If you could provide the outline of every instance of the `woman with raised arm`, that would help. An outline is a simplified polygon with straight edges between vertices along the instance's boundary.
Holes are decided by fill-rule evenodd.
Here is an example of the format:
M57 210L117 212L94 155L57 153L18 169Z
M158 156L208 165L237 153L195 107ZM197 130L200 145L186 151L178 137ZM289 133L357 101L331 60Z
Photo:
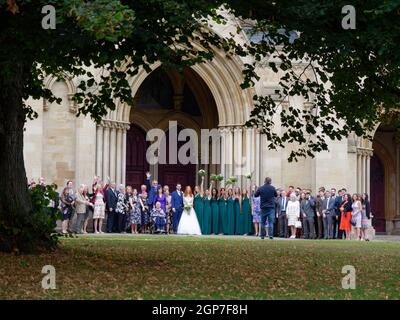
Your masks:
M240 189L239 187L235 187L233 192L234 196L234 214L235 226L235 230L234 234L237 235L243 235L243 216L241 211L242 205L242 199Z
M210 189L206 189L204 194L203 201L203 225L202 234L211 234L212 226L212 217L211 200L211 196ZM211 189L211 184L210 187Z
M244 235L248 235L253 233L252 216L250 201L248 192L246 188L245 187L242 191L242 207L243 227L243 233Z
M200 187L199 186L195 186L194 191L194 207L202 233L203 233L203 223L204 209L203 196L204 192L203 188L204 182L204 176L201 176L201 180Z
M227 234L229 235L233 235L235 231L234 209L234 203L233 192L232 188L230 188L228 189L227 208L226 218L227 216Z
M225 234L227 234L227 226L226 205L227 195L225 189L226 188L221 188L219 194L218 204L219 208L219 213L220 229L220 233Z
M211 233L217 235L220 233L220 226L219 215L218 196L218 191L214 186L211 190L211 206L212 224L212 228Z

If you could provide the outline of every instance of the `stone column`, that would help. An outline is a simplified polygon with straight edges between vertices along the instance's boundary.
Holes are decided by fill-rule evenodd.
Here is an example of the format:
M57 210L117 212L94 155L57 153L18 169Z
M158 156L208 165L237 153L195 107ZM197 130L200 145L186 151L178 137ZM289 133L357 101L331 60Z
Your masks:
M110 176L109 164L110 162L110 127L108 123L104 123L103 143L103 170L102 174L103 174L102 178L104 182L105 182L108 176Z
M252 128L247 128L245 129L246 143L246 152L245 157L246 161L245 166L246 170L245 175L252 174L252 168L251 168L253 152L252 154L252 142L251 137L252 139L251 132ZM254 178L252 175L252 179Z
M227 127L227 151L226 164L227 162L226 171L226 177L227 179L233 175L233 131L232 127Z
M367 175L366 182L366 190L365 190L369 197L370 195L370 157L373 155L371 154L373 153L369 152L366 158L366 177Z
M360 150L358 150L357 153L357 193L361 193L361 180L362 176L361 165L361 157Z
M234 129L235 143L235 162L234 160L235 168L235 174L238 180L238 184L241 188L242 184L242 131L243 133L242 127L237 127Z
M126 144L127 134L127 130L129 130L129 126L130 125L127 124L123 125L122 138L122 162L121 179L121 183L125 185L126 183Z
M116 140L116 182L118 185L122 183L122 133L123 129L122 128L122 124L117 124L116 135L117 135Z
M259 187L260 183L260 153L261 149L260 148L260 131L259 129L255 129L255 177L256 183Z
M219 128L219 132L221 137L220 139L221 143L220 145L221 155L220 161L221 159L220 168L220 174L224 176L224 180L222 180L220 184L222 186L220 187L225 187L225 182L226 176L225 178L226 172L225 173L226 154L226 129L224 128Z
M111 181L116 181L116 123L112 123L110 134L110 177Z
M100 123L96 128L96 172L95 174L101 177L103 176L102 166L103 162L103 127Z

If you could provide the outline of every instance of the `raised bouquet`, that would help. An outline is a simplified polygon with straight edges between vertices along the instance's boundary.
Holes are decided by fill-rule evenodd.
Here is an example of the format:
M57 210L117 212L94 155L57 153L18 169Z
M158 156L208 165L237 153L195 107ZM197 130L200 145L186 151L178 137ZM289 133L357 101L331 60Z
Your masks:
M204 177L206 173L205 170L202 169L198 171L198 175L201 177Z
M248 174L246 177L246 179L251 180L252 177L251 174Z
M237 183L237 177L233 176L228 179L234 184L236 181Z
M219 182L223 180L224 179L223 175L219 174L216 176L216 181L220 181Z
M211 174L210 176L210 180L213 181L217 181L217 175L215 174Z

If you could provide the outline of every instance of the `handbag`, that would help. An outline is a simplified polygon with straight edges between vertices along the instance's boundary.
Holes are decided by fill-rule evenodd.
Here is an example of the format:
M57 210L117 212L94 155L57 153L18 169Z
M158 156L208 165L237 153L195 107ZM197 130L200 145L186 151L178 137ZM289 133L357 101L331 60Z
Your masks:
M295 228L299 228L298 229L302 228L302 224L300 220L296 220L298 221L295 221Z
M357 222L355 218L356 217L352 217L350 221L350 222L352 226L356 226Z

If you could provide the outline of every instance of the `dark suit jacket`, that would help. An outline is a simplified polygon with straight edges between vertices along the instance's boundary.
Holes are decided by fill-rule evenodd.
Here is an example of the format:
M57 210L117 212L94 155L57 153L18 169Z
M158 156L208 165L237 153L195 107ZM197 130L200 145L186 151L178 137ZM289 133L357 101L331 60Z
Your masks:
M326 210L325 214L327 215L331 215L332 214L336 215L335 208L335 200L330 197L329 198L325 198L324 197L323 204L323 210ZM328 200L329 199L329 207L328 204Z
M307 215L305 216L309 218L315 216L315 212L314 209L315 203L314 199L310 198L309 200L305 199L301 201L300 210L302 214L303 215Z
M146 179L147 193L148 191L147 204L149 205L153 205L154 199L157 192L157 188L151 185L150 179Z
M282 202L283 196L282 198L281 196L276 198L276 212L278 215L282 213L282 211L286 211L287 206L288 202L290 199L290 198L286 196L285 198L286 198L285 206L282 210Z
M180 196L177 191L174 191L171 195L171 208L176 208L174 209L179 210L183 208L183 195L182 191Z
M275 207L275 199L277 196L276 188L269 184L264 184L264 185L258 188L255 193L255 197L260 197L260 208L263 209L274 209Z
M115 211L117 205L118 199L118 193L116 190L115 192L110 188L108 188L106 192L106 210L110 210L110 208L114 209L111 211Z

